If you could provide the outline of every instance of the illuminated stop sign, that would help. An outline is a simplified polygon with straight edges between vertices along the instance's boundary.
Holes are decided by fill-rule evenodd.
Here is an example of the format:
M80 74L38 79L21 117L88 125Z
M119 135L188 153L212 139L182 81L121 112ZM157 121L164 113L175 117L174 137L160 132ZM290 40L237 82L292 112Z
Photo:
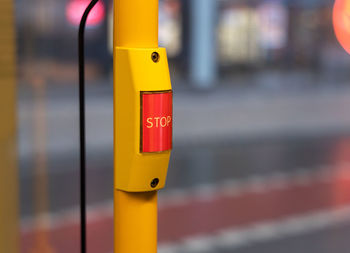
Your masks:
M142 107L141 108L141 153L147 153L162 152L167 151L172 149L172 128L173 122L172 101L172 91L165 91L163 92L142 92L141 103Z
M346 51L350 54L350 0L336 0L335 3L333 11L333 23L336 36L339 42Z
M66 9L66 16L68 21L73 25L78 26L85 10L89 4L90 4L91 0L72 0L68 2ZM87 26L92 26L99 25L103 20L105 16L105 7L102 1L99 1L91 11L88 17L87 22Z

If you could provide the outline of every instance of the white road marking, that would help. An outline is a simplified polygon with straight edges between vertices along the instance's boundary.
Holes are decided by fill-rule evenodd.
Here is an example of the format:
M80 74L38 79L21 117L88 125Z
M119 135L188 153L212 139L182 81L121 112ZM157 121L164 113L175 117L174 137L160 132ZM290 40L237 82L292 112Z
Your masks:
M274 190L278 190L285 189L292 185L299 184L304 185L314 181L323 181L328 182L334 179L334 176L339 175L343 178L350 178L350 163L343 163L335 166L329 165L330 166L323 165L312 170L300 169L295 169L293 173L285 173L279 172L265 176L257 175L251 177L247 179L227 180L217 184L210 184L200 185L190 189L176 189L160 194L159 199L159 209L177 206L182 206L190 203L195 199L203 202L212 200L214 197L223 196L238 196L245 192L253 192L262 194ZM69 225L79 225L79 207L75 207L68 210L52 213L43 214L37 217L27 217L22 219L21 226L22 233L27 233L33 231L38 224L44 229L51 230ZM88 206L88 222L94 222L112 217L113 213L113 201L106 202Z
M288 237L295 235L305 234L323 229L324 228L332 226L346 222L350 222L350 205L342 208L311 213L292 217L280 220L276 220L268 222L264 222L240 228L234 228L221 231L211 235L207 235L192 237L177 243L171 244L164 244L159 246L158 253L199 253L214 252L220 249L235 249L254 244Z

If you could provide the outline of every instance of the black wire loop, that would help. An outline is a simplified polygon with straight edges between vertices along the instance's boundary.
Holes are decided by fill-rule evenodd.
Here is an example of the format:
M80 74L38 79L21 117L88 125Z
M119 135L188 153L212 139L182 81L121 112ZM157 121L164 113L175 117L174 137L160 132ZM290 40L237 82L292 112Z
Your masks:
M79 81L79 117L80 139L80 212L81 234L81 253L86 253L86 154L85 119L85 73L84 38L85 30L87 19L90 12L99 0L92 0L86 9L83 15L80 23L78 37L78 41Z

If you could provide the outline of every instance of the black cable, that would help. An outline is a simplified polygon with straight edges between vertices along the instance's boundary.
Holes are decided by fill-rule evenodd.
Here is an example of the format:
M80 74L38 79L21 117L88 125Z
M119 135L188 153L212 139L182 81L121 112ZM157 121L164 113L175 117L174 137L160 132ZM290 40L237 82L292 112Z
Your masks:
M79 28L78 41L79 67L79 97L80 137L80 211L81 233L81 253L86 253L86 152L85 129L85 68L84 45L84 36L87 18L90 12L99 0L92 0L86 9L82 17Z

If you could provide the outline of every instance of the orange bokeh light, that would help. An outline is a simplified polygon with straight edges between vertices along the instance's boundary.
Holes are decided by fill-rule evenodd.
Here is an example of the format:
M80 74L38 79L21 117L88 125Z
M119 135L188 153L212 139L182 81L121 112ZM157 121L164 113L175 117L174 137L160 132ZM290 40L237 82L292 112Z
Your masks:
M336 0L334 5L333 14L333 23L336 36L339 42L346 51L350 54L350 0Z

